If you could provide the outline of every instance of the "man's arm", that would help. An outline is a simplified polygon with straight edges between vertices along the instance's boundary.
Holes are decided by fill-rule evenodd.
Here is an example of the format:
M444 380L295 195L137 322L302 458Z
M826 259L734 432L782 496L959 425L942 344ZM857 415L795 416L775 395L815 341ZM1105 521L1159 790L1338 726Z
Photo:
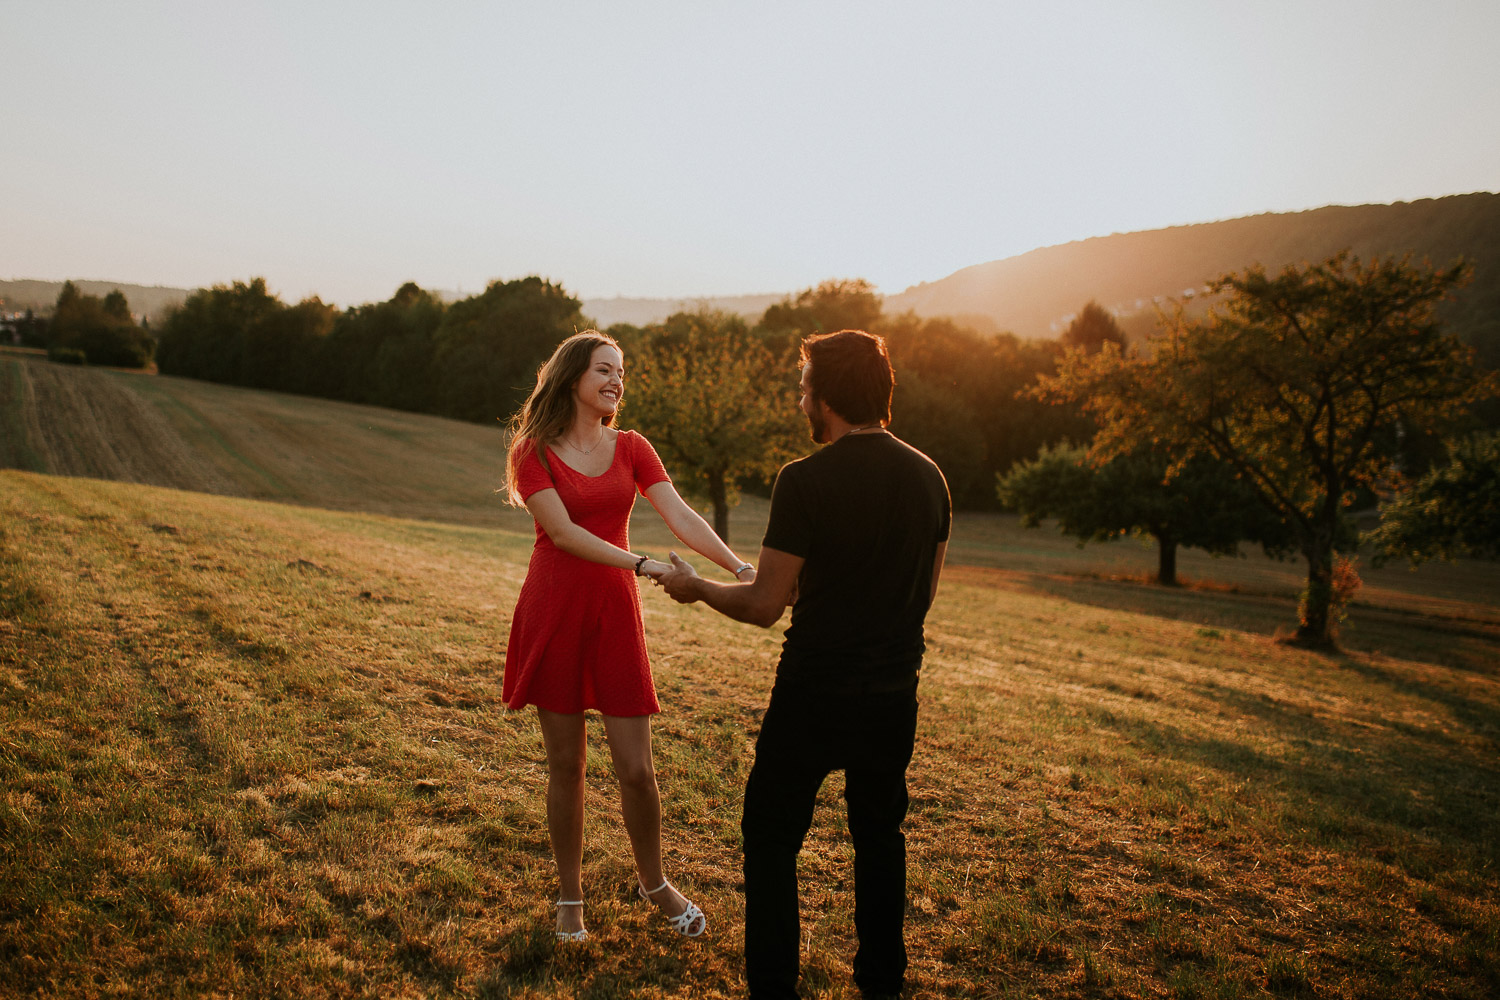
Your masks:
M682 560L675 552L671 554L672 571L657 578L669 595L680 603L703 602L716 611L738 621L763 627L775 625L792 599L804 559L775 549L763 547L753 583L724 584L700 578L691 565Z
M930 600L935 600L939 581L944 564L948 544L946 540L938 544L932 574Z

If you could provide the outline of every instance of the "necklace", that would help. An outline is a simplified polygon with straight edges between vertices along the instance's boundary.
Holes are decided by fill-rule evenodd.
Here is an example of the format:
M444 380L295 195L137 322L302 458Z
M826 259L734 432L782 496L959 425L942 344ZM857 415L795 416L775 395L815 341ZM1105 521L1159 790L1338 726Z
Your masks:
M589 455L602 443L606 436L604 430L601 425L598 439L593 446L585 450L579 447L571 441L564 438L563 442L577 452L585 456Z
M846 432L844 436L854 435L864 431L877 430L884 431L885 429L881 424L873 424L852 428Z

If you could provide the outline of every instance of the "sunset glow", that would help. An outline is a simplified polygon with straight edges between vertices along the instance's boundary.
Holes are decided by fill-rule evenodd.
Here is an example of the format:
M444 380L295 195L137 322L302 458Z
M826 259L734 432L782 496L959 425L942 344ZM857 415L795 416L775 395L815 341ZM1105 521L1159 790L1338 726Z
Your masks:
M6 97L0 104L0 196L5 204L0 277L92 278L187 287L263 275L281 295L350 303L386 298L403 281L472 294L491 279L541 273L583 296L678 296L792 291L831 276L864 276L888 294L973 264L1090 236L1316 206L1419 199L1500 187L1500 82L1490 48L1500 33L1500 6L1488 2L1024 4L762 4L750 9L688 3L487 5L115 5L22 1L0 7L7 52Z

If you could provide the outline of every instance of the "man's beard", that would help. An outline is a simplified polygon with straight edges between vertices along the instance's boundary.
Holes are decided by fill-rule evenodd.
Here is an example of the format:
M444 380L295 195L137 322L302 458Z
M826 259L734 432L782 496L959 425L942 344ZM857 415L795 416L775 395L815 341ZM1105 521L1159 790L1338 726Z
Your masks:
M813 442L821 444L826 442L827 428L826 422L817 411L806 414L809 421Z

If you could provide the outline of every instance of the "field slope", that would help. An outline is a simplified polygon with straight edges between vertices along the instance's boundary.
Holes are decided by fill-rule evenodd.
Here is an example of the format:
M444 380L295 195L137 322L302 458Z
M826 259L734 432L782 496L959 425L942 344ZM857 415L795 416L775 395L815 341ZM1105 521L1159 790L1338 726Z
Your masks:
M672 875L711 915L707 939L683 944L637 899L605 745L591 743L587 888L593 941L579 949L555 950L549 936L553 887L542 800L543 756L533 714L503 712L498 696L508 618L531 545L530 521L492 506L494 431L380 411L117 373L93 372L85 409L119 388L184 442L150 444L205 481L156 485L28 470L0 470L0 996L730 997L742 995L738 830L740 793L780 636L643 594L663 715L654 726ZM1286 648L1273 639L1293 618L1295 571L1259 560L1184 563L1196 586L1167 592L1135 580L1152 553L1132 546L1082 550L999 517L959 519L951 567L932 615L909 829L913 997L1492 996L1500 989L1500 675L1496 570L1473 564L1373 574L1338 658ZM835 779L825 790L803 864L804 972L810 997L852 997L852 868ZM111 449L125 471L144 461L100 416L96 428L24 441L39 466L72 448L92 463ZM4 428L46 423L18 402L57 369L17 371L0 358ZM764 507L749 503L737 523L753 538ZM640 536L665 542L643 517Z

